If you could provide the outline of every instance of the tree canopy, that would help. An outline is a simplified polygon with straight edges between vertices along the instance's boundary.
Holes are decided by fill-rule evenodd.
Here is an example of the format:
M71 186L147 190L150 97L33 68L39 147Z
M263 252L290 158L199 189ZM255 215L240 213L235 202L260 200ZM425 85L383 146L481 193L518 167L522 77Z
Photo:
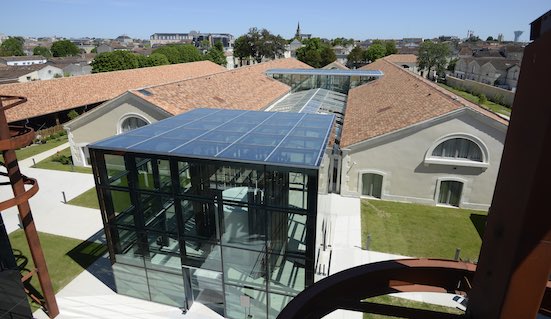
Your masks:
M46 57L51 57L52 55L52 54L48 48L40 46L38 46L33 49L33 55L40 55Z
M52 46L51 47L51 52L54 57L62 57L78 55L81 52L75 44L68 40L61 40L59 41L53 42Z
M385 56L392 55L390 54L395 54L398 52L396 46L396 44L394 40L388 40L384 42L385 46Z
M371 45L370 45L366 51L365 54L365 60L373 62L374 61L385 56L386 56L386 51L385 44L383 43L375 43Z
M2 42L0 46L0 56L21 56L25 55L25 54L23 50L24 39L20 37L12 37Z
M175 44L173 45L168 45L160 47L154 50L153 53L161 54L165 56L168 60L170 64L182 63L189 62L200 61L204 59L200 51L194 46L190 44Z
M357 68L361 63L365 61L365 55L364 50L360 47L354 47L348 55L347 58L347 66L351 68Z
M237 38L234 44L234 55L241 60L247 58L252 58L259 63L265 58L273 59L283 57L285 50L286 40L280 36L271 34L268 30L264 29L260 30L254 27L249 29L248 33Z
M223 45L220 41L217 41L214 46L209 49L205 55L206 60L208 60L220 65L225 66L226 66L227 62L226 58L224 54Z
M444 71L447 63L447 59L450 53L449 46L445 43L437 43L430 41L425 41L420 45L417 59L419 68L422 69L427 69L430 77L431 75L431 71L435 70L439 73L445 72Z
M327 65L332 62L336 61L336 56L333 50L329 44L323 42L318 38L311 38L313 39L304 40L302 43L306 45L296 50L297 59L315 68L320 68Z
M353 45L355 41L354 40L353 38L347 39L343 37L339 37L331 40L331 45L334 46L340 45L343 46Z

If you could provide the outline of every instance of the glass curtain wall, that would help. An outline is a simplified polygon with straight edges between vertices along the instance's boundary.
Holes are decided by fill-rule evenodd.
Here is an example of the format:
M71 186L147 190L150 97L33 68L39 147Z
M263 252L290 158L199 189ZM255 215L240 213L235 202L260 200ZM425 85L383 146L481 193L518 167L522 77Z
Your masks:
M118 292L127 295L180 307L188 308L194 300L200 302L228 318L243 318L251 314L255 318L275 318L281 309L297 294L314 281L314 250L318 171L309 169L136 154L111 154L98 150L91 150L100 201Z

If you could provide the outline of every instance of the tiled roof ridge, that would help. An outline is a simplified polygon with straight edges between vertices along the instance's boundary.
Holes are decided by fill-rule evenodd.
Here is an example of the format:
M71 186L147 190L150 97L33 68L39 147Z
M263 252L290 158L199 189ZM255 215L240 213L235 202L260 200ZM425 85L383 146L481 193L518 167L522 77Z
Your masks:
M403 72L408 75L421 82L425 85L436 90L441 95L449 99L454 103L461 107L465 107L482 114L486 116L490 114L507 123L503 124L507 124L509 121L498 114L479 105L469 101L460 96L456 95L421 76L414 73L406 70L395 64L382 58L382 60Z
M219 72L209 74L191 78L173 81L165 83L148 86L134 89L130 89L129 92L136 91L144 89L149 89L156 88L162 86L179 83L184 83L193 80L197 80L215 75L219 75L224 74L235 72L245 72L242 70L247 70L253 67L259 67L260 65L264 65L271 63L275 63L275 61L285 60L289 59L293 59L299 61L298 59L290 58L284 58L282 59L276 59L264 62L251 65L244 66L228 70L222 70ZM299 62L303 63L302 61Z

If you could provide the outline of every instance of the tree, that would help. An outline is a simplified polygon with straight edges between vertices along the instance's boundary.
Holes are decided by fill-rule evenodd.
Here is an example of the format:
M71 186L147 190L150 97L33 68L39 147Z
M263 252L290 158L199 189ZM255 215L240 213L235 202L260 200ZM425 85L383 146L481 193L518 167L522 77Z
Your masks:
M384 43L375 43L375 40L374 42L375 44L370 45L366 51L365 52L365 60L373 62L378 59L383 57L386 55L386 51Z
M179 57L179 53L177 49L173 45L169 45L167 46L163 46L156 49L151 53L156 54L161 54L165 56L171 65L172 64L178 63Z
M488 36L486 40L487 41L494 41L494 38L492 36Z
M435 69L439 73L443 72L447 63L447 57L449 56L450 52L449 46L445 43L435 43L431 41L425 41L420 45L419 50L417 61L420 69L428 69L428 75L431 76L431 70Z
M160 54L164 55L168 60L170 64L183 63L203 60L203 57L200 51L194 46L190 44L178 44L174 45L167 45L156 49L152 53Z
M455 67L459 59L458 58L454 58L449 61L446 69L453 72L455 69Z
M48 48L40 46L38 46L33 49L33 55L40 55L46 57L51 57L52 55L52 54Z
M54 57L62 57L78 55L80 51L76 45L70 41L68 40L60 40L62 41L57 41L52 44L51 48L51 52Z
M170 64L168 60L165 55L153 53L152 54L147 57L146 56L147 66L155 66L166 65Z
M272 34L266 29L259 30L253 27L249 29L248 33L239 37L234 44L234 55L241 60L245 58L252 58L259 63L265 58L273 59L283 57L285 50L285 46L287 43L285 39L278 35L277 36Z
M387 40L389 41L385 41L385 56L392 55L390 54L395 54L398 52L396 46L396 44L394 40Z
M25 55L25 54L23 50L24 39L20 37L12 37L2 42L0 46L0 56L21 56Z
M347 58L347 65L352 68L357 68L359 64L363 62L364 61L365 51L360 47L354 47L348 55Z
M79 115L74 109L72 110L67 113L67 118L68 116L69 120L72 120L79 116Z
M312 38L304 41L305 46L297 50L297 59L315 68L320 68L336 60L336 56L329 43L324 43L318 38Z
M107 52L97 55L92 63L92 73L107 72L111 71L131 69L138 68L140 65L137 55L127 51L115 51L111 52Z
M205 56L206 60L208 60L220 65L225 66L226 66L227 62L226 58L224 54L223 47L222 43L218 40L213 47L209 49Z

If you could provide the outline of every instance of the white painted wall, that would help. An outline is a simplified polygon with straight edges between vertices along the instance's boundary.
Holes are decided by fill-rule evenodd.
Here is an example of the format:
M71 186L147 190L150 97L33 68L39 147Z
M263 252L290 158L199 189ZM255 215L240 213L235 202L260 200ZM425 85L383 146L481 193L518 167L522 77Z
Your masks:
M343 195L359 197L361 193L361 174L365 172L377 171L383 174L382 199L429 204L436 204L438 181L450 178L464 181L460 207L476 209L487 209L491 202L498 172L505 135L505 128L496 122L492 127L493 120L484 119L485 124L478 118L482 115L475 115L470 111L433 123L424 125L366 143L362 146L352 147L343 153L342 184L341 191ZM474 136L486 145L489 155L487 168L483 168L436 164L425 164L424 160L427 152L435 142L445 135L460 133Z

